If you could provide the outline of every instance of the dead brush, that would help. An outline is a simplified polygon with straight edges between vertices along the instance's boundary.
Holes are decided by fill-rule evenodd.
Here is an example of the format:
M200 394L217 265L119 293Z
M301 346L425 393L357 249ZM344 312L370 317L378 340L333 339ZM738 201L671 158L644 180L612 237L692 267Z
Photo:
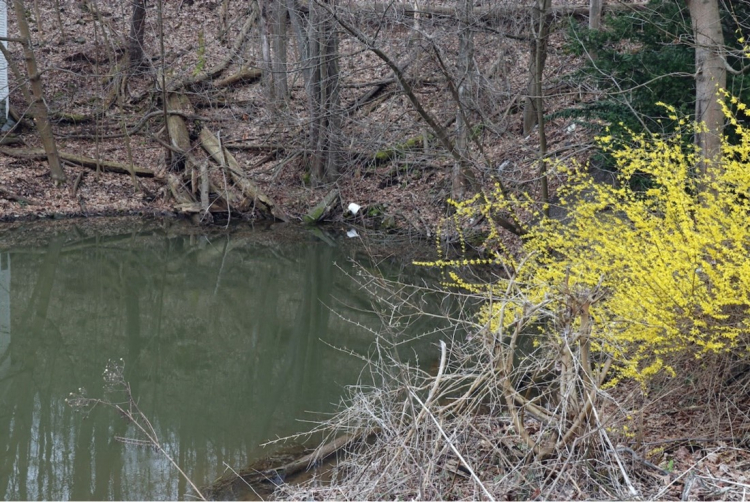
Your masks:
M372 357L366 358L369 382L350 387L346 404L339 413L318 427L332 436L343 433L374 434L374 439L353 444L334 469L332 482L323 483L317 477L300 485L280 487L274 496L279 499L553 499L634 498L644 492L633 478L633 468L641 469L611 437L611 419L602 410L619 410L619 405L601 388L611 364L609 355L596 352L589 308L603 296L601 288L574 290L565 287L556 298L548 298L537 304L529 303L511 282L503 298L491 299L519 312L513 322L493 331L468 319L454 319L454 336L440 343L440 362L434 375L419 369L399 358L392 335L377 334ZM390 288L381 286L377 294L382 294ZM387 302L395 303L392 289Z

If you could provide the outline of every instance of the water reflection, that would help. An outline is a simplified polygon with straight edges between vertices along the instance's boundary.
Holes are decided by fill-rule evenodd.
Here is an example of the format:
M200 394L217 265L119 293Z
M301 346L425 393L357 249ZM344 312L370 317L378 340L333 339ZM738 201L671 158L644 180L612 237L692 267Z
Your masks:
M12 249L0 253L0 453L0 495L6 500L74 499L81 500L183 499L190 494L185 482L154 450L121 445L114 437L136 437L132 426L106 409L95 410L85 419L63 403L70 391L86 386L90 395L101 396L101 375L108 358L126 360L125 374L142 410L151 420L167 450L199 485L209 483L229 466L240 468L266 453L259 445L269 439L302 431L307 411L330 411L344 384L355 382L362 364L321 342L365 352L371 341L370 335L342 318L375 328L379 321L366 311L370 298L337 265L350 268L346 251L309 236L297 240L259 231L216 236L184 236L158 230L108 237L54 238L43 248Z

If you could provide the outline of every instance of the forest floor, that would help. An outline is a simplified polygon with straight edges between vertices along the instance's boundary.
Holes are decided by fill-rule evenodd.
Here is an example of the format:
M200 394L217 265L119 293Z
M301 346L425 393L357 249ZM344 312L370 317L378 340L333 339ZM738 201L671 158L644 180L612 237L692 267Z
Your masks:
M58 24L54 0L37 0L30 11L35 47L43 75L48 107L57 113L53 128L61 152L151 169L154 175L133 180L130 175L96 170L71 161L65 162L66 183L55 184L43 159L18 158L2 151L6 148L39 148L41 142L25 116L29 106L18 91L11 94L11 107L25 119L6 139L15 143L0 148L0 220L7 221L111 215L181 217L166 182L169 171L165 147L156 140L165 138L161 118L144 119L159 110L159 93L153 92L158 60L155 2L149 2L146 46L156 66L130 78L126 92L118 94L117 62L122 55L129 21L129 2L108 3L63 1ZM345 119L346 149L339 176L332 182L312 187L304 161L305 97L301 78L291 80L291 100L283 111L271 107L259 81L218 89L202 86L188 90L197 116L188 121L192 133L199 122L220 137L250 178L293 221L298 221L335 186L341 200L326 220L387 228L432 239L442 219L449 214L451 160L435 144L399 153L391 162L374 162L375 156L425 132L403 94L390 82L381 96ZM680 378L659 383L647 392L637 385L619 389L613 400L610 427L622 431L618 438L634 452L623 471L633 475L641 497L671 499L747 499L750 482L750 422L747 384L733 377L736 367L716 372L694 371L687 362ZM498 39L496 31L478 31L475 41L475 60L487 77L485 93L479 92L493 122L478 132L482 150L474 167L480 190L490 191L499 177L512 189L537 194L537 131L525 137L520 133L529 59L528 42L511 38ZM187 0L164 3L165 51L169 77L195 76L227 55L244 16L224 13L218 1ZM586 160L594 145L592 134L576 122L553 114L595 97L572 77L582 63L566 50L564 22L552 32L545 71L548 149L559 161ZM492 492L497 498L558 499L619 498L621 493L606 493L604 481L580 459L565 465L563 460L548 470L565 474L557 484L523 486L523 472L509 484ZM342 103L354 104L378 81L391 79L390 70L346 36L342 40ZM456 114L440 74L426 52L417 55L409 70L422 83L414 89L428 109L444 123ZM446 464L435 467L439 475L452 477L452 491L441 494L444 498L482 496L464 474ZM408 52L404 26L394 23L388 30L395 58ZM260 60L257 39L230 65L228 73ZM405 485L387 494L387 498L424 496L419 487ZM479 458L491 458L487 444L475 439L463 445ZM310 488L309 492L288 492L286 496L332 498L339 492ZM252 220L259 215L253 210L231 212L231 220ZM490 487L507 478L490 469L483 478ZM350 202L363 207L358 219L344 215ZM502 429L506 425L491 421L480 427L483 433ZM220 188L226 182L220 169L214 168L212 178ZM553 191L563 180L553 172L550 180ZM640 430L636 439L623 432L627 426ZM18 65L22 67L21 52L11 48ZM197 146L193 153L201 160L208 158ZM81 114L80 120L64 116L63 112ZM11 24L8 35L16 37L16 27ZM121 134L141 124L134 134ZM11 88L20 84L11 76ZM659 466L652 470L644 460Z
M0 151L0 220L135 214L165 216L180 215L165 181L175 166L167 167L167 150L157 141L167 139L158 113L160 94L153 91L158 65L129 77L126 91L117 93L122 77L117 62L122 57L130 7L63 2L58 26L54 1L37 1L30 22L44 76L47 105L53 113L53 129L61 152L153 170L155 177L138 177L137 188L129 175L83 167L74 161L64 161L67 182L55 184L43 159L15 158ZM215 89L208 84L188 90L198 120L187 122L191 134L197 134L198 122L217 134L243 167L248 178L275 202L292 221L298 221L334 187L340 192L339 205L326 216L327 221L341 221L350 202L364 207L356 223L372 226L382 225L431 237L448 210L452 161L434 144L398 153L390 163L373 161L378 152L392 149L425 131L395 82L382 87L382 96L346 116L343 126L346 146L339 175L332 182L312 186L303 158L306 102L302 80L290 79L291 97L285 110L273 108L259 81ZM477 32L475 59L485 73L492 71L479 98L490 108L495 122L483 128L478 141L484 148L474 167L479 191L490 190L501 172L505 185L536 192L538 133L521 136L522 94L527 84L528 43L510 38L500 40L490 32ZM199 1L169 2L164 5L164 37L168 74L177 78L191 77L225 57L240 29L239 22L227 24L215 2ZM389 69L349 38L342 38L342 105L350 105L367 94L375 83L392 77ZM564 30L559 25L552 35L545 74L549 84L547 104L550 114L577 103L583 96L570 77L579 63L564 50ZM430 112L443 123L456 116L443 81L426 49L419 48L409 68L410 76L420 79L414 90ZM557 118L547 121L548 150L560 159L585 158L593 140L582 127L571 127L571 121ZM32 127L19 127L6 139L15 142L9 148L38 148L42 145ZM396 22L389 32L394 59L410 54L403 41L408 31ZM229 66L228 74L245 65L258 65L258 42L251 40L242 54ZM155 6L149 5L146 45L153 53L158 46L155 28ZM23 117L29 111L20 91L11 94L11 108ZM229 219L255 219L258 212L229 208ZM215 166L211 175L219 188L227 182ZM196 145L192 154L203 161L208 156ZM121 133L138 125L143 126L131 135ZM24 68L18 51L13 51L18 66ZM228 35L219 40L222 25ZM560 182L553 176L552 189Z

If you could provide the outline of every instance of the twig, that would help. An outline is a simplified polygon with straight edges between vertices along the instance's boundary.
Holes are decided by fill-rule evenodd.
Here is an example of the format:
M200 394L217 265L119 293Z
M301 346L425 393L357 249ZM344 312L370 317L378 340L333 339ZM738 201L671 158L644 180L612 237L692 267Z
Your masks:
M663 469L637 454L635 451L628 447L620 445L615 449L619 452L624 452L628 453L637 461L641 463L645 466L655 470L664 475L670 475L669 471Z
M111 403L104 403L112 406L130 421L134 425L147 437L148 441L138 440L130 440L139 444L150 444L160 452L176 469L198 495L201 500L206 500L199 488L193 482L190 478L170 455L166 451L162 446L154 429L151 423L143 412L141 411L132 395L129 383L123 382L129 401L130 409L126 410L119 405L114 405ZM145 422L145 427L138 419L140 418ZM135 414L130 410L135 409Z
M18 195L4 187L0 185L0 196L8 200L19 202L24 204L31 205L31 201L25 198Z
M71 194L73 197L77 197L77 194L79 186L85 172L86 171L80 171L73 184L71 188Z
M427 408L420 398L410 389L409 391L411 395L424 409L432 420L451 449L456 455L464 466L469 472L473 479L477 482L487 498L491 501L495 500L491 493L487 489L471 467L454 445L432 413Z
M223 465L234 474L237 478L242 480L249 489L253 492L255 496L257 496L260 501L264 501L263 497L256 491L252 484L248 482L234 469L230 465L223 461Z
M100 136L100 139L116 139L134 135L142 129L150 119L157 117L163 117L165 113L161 110L157 111L151 112L144 116L130 129L122 133L113 134ZM206 121L207 119L199 115L191 114L173 110L169 110L166 115L172 115L179 116L186 120L193 120ZM68 139L90 139L92 134L56 134L57 137Z

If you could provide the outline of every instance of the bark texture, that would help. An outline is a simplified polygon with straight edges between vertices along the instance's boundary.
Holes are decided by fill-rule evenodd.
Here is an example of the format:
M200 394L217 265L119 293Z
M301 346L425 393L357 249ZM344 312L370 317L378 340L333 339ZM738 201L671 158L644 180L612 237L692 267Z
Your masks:
M525 102L523 120L523 135L527 136L538 122L538 112L537 108L542 100L536 99L541 97L543 80L542 76L547 56L548 35L552 21L551 8L551 0L537 0L533 8L532 23L532 31L534 35L531 42L530 75L527 94Z
M466 111L464 106L468 100L474 80L473 75L474 42L471 24L473 9L473 0L463 0L460 6L459 39L459 69L461 73L458 80L457 87L456 140L456 148L461 159L454 163L451 186L452 198L457 201L466 197L471 189L472 179L471 168L468 161L469 134L470 134Z
M589 29L598 31L601 29L602 19L603 0L589 0Z
M131 68L137 68L141 66L144 60L144 39L146 15L146 0L132 0L132 14L128 44L128 53Z
M723 56L724 42L720 18L718 0L688 0L687 3L691 18L695 44L696 88L696 100L695 115L696 121L705 123L706 130L696 134L695 143L701 150L704 159L713 159L719 156L721 152L721 136L725 119L719 101L721 97L716 91L726 89L726 69Z

